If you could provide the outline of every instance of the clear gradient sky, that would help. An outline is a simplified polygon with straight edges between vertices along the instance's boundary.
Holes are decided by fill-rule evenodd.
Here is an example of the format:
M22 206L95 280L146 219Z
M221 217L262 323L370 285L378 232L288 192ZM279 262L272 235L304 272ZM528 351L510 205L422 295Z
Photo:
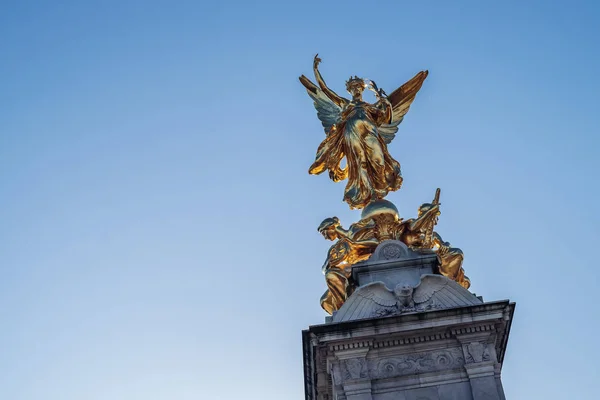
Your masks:
M324 320L318 301L326 286L320 269L330 244L315 231L322 218L337 215L347 227L360 216L342 203L343 185L306 174L323 133L310 99L297 79L300 74L312 75L312 57L319 52L323 76L340 94L349 75L367 76L389 92L425 68L431 72L389 150L403 164L404 188L388 196L404 217L413 217L419 204L431 200L436 187L442 187L442 213L437 231L467 254L464 266L474 291L488 300L510 299L518 303L502 375L508 399L597 399L600 388L598 368L600 316L598 309L599 179L600 6L594 1L236 1L20 1L0 6L0 400L91 400L304 399L300 330Z

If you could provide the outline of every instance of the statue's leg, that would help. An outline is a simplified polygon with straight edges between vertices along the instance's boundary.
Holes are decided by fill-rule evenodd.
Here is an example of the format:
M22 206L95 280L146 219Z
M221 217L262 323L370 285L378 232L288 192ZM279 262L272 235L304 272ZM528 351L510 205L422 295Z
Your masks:
M464 257L462 251L459 249L454 248L450 248L447 253L440 257L440 272L445 276L453 280L457 280L462 269L462 265Z
M392 182L388 182L388 178L386 173L386 169L384 153L381 143L375 131L366 135L364 139L366 156L367 156L368 167L371 172L371 179L373 187L373 190L378 198L385 197Z
M384 153L386 168L386 182L388 183L390 192L391 191L397 190L401 187L403 180L401 173L401 170L399 162L392 158L389 154L385 155L386 149Z
M326 273L326 280L329 291L331 298L331 305L332 311L336 311L342 306L345 301L347 297L348 283L348 279L345 275L344 270L330 269Z
M379 139L377 137L375 132L367 134L364 138L366 151L368 160L371 168L372 168L379 173L382 174L385 167L385 163L384 156Z
M464 269L462 268L461 267L458 275L456 279L457 284L458 283L466 289L469 289L470 285L471 285L470 280L464 273Z
M333 297L331 291L327 290L321 297L320 302L322 308L330 315L335 311L333 303Z
M363 207L371 200L373 188L371 182L369 164L365 150L365 145L357 126L355 124L352 131L347 133L345 137L348 150L346 154L347 163L349 171L348 177L348 181L345 192L344 200L356 207Z

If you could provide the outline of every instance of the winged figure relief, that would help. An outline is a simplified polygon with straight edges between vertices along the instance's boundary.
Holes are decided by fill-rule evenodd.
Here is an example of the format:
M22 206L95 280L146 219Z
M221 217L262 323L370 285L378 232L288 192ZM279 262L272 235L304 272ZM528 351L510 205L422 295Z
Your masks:
M394 138L400 124L427 76L429 71L422 71L395 91L388 95L373 82L355 76L346 81L346 88L353 98L347 99L338 95L326 85L318 69L321 60L317 55L314 60L313 67L317 85L303 75L299 78L314 102L318 117L322 123L326 136L318 148L315 161L309 169L309 174L320 174L327 170L331 179L336 182L348 179L343 199L349 204L351 209L362 208L372 200L381 199L391 191L399 190L402 183L400 164L389 154L387 146ZM373 91L377 99L374 105L363 101L362 95L365 89ZM345 157L347 166L340 167Z
M419 284L414 287L407 284L399 284L392 290L388 289L383 282L375 282L359 287L334 316L333 322L340 322L359 319L378 317L414 311L421 311L470 305L481 304L481 300L454 281L440 275L427 274L422 276Z

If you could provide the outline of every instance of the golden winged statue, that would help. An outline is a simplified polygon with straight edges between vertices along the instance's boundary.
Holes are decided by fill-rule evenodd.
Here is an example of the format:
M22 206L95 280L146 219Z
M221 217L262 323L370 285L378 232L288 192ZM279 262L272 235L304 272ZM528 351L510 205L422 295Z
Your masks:
M328 88L318 69L321 60L317 55L314 59L313 67L318 86L303 75L299 78L314 102L318 117L322 123L326 136L318 148L316 158L309 170L309 174L320 174L328 169L331 180L337 182L348 178L343 200L348 203L351 209L362 209L371 201L384 198L389 192L398 190L402 183L400 164L389 154L387 146L394 138L400 124L427 76L429 71L422 71L388 96L383 90L378 88L375 82L352 76L346 83L346 88L352 96L351 101L340 96ZM362 100L362 95L365 89L373 91L377 99L373 105ZM340 164L346 157L346 165L343 169Z

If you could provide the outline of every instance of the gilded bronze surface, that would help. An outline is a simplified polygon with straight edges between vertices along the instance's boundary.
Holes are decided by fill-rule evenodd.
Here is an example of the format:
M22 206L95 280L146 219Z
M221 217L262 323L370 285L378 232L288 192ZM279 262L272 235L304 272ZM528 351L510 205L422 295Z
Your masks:
M316 159L309 169L309 174L320 174L327 170L331 179L336 182L348 179L343 199L348 203L351 209L365 207L370 201L384 198L391 191L396 191L401 187L403 179L401 175L400 164L389 154L387 146L394 138L400 124L427 76L428 71L422 71L395 91L389 96L372 81L368 81L358 77L351 77L346 83L346 88L353 98L347 99L337 94L327 86L318 69L321 59L315 56L313 64L314 75L318 86L303 75L299 78L313 100L317 113L327 136L318 147ZM365 89L373 91L377 99L377 103L371 104L363 101L362 95ZM341 163L345 157L347 165L342 168Z
M321 306L330 314L339 309L355 289L351 277L351 271L354 264L368 259L383 240L400 240L413 250L419 252L436 252L439 263L439 273L469 289L470 281L464 274L462 264L464 257L461 250L453 247L434 231L440 212L440 188L436 190L433 201L420 206L416 218L405 220L401 218L395 205L384 199L387 194L400 188L403 180L399 163L389 154L387 146L394 138L400 124L427 76L428 71L422 71L395 91L389 96L372 81L353 76L346 83L346 88L353 98L347 99L338 95L327 86L318 69L321 59L316 55L312 64L317 85L303 75L299 78L314 102L318 117L324 128L326 136L318 148L316 158L309 170L309 174L320 174L327 170L331 179L336 182L348 179L343 198L352 209L362 209L361 219L345 230L337 217L326 218L317 229L327 239L336 242L330 247L323 269L328 289L321 298ZM365 102L361 96L365 89L373 91L378 100L373 104ZM345 167L340 166L345 158Z
M413 250L419 252L436 252L439 262L439 272L468 289L470 285L469 279L465 276L462 268L463 254L460 249L451 247L450 243L444 241L434 229L440 214L439 188L433 201L420 205L417 218L404 220L400 218L397 208L388 200L379 200L369 203L363 210L360 221L351 225L349 229L344 229L337 217L327 218L320 224L318 231L328 240L338 240L330 247L323 269L328 289L321 298L321 307L330 314L339 309L355 289L351 280L351 267L357 262L367 260L373 253L378 245L385 240L400 240Z
M400 240L416 251L430 249L436 252L440 266L440 273L457 282L467 289L470 287L470 280L464 274L462 264L464 257L461 249L452 247L449 242L445 242L438 233L433 230L438 221L440 203L439 202L440 190L438 187L434 200L430 203L424 203L419 208L417 218L408 220L402 223L406 226L400 230L401 234L396 239Z
M352 265L360 261L368 259L380 242L376 238L374 233L375 225L371 220L363 220L351 225L349 229L342 228L337 217L324 219L317 230L328 240L338 240L335 244L331 246L322 269L325 276L328 289L321 298L321 305L329 314L340 308L353 289L350 279Z

